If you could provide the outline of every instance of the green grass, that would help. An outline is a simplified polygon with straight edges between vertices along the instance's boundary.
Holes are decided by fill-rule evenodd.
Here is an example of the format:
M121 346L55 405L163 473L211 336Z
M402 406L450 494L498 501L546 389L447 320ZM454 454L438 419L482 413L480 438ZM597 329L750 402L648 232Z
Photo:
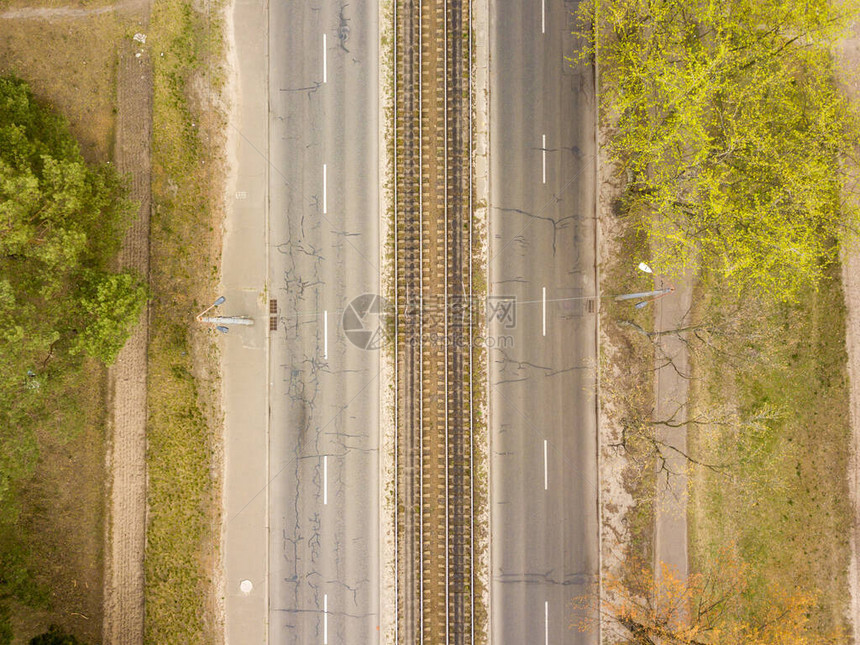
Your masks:
M190 328L201 302L211 296L217 274L217 239L213 225L220 190L217 153L209 140L219 141L219 120L190 88L220 86L221 76L212 75L210 61L221 61L220 23L195 10L191 3L180 0L155 0L149 34L154 67L153 212L151 231L151 286L153 294L149 350L148 489L149 517L146 558L146 643L212 643L220 639L214 608L216 590L212 579L218 542L218 484L212 474L218 441L217 382L205 375L215 355L210 338Z
M777 340L769 356L750 369L737 371L722 358L699 366L702 380L696 391L696 405L728 405L744 413L767 405L779 410L779 418L755 433L737 433L734 428L691 432L692 448L700 455L716 455L733 464L729 473L699 471L693 481L690 510L691 556L695 569L706 570L721 546L735 543L739 555L750 565L751 585L746 601L751 613L761 609L774 589L798 589L819 594L809 625L815 634L839 633L847 627L845 618L848 601L847 570L849 559L850 502L846 479L850 437L844 325L845 314L840 281L835 269L816 293L805 293L796 305L777 308L766 318L766 327ZM704 307L722 306L709 300Z
M727 354L715 353L695 344L690 395L694 413L706 411L713 418L749 418L754 411L770 408L778 415L753 429L736 423L689 427L691 453L701 461L725 465L725 469L690 468L690 502L688 510L692 570L711 571L720 549L731 544L749 568L750 585L743 599L744 612L762 616L776 593L799 590L817 596L808 625L812 634L844 636L847 623L850 504L846 478L850 438L845 343L845 312L838 267L832 267L817 292L805 292L795 305L769 303L756 308L745 302L741 322L730 327L734 335L718 341ZM602 376L612 381L603 391L604 402L616 419L648 416L654 399L650 376L654 358L651 341L618 322L630 321L646 329L653 329L653 310L636 311L629 305L604 299L602 325L614 349L613 364L604 365ZM625 518L629 536L626 555L649 561L653 558L653 504L656 482L647 443L633 441L623 482L636 502ZM696 284L694 321L732 320L733 299L704 277ZM650 278L610 258L604 259L603 290L606 295L650 289ZM622 222L616 234L617 257L647 259L647 239Z
M212 519L215 491L210 472L214 439L199 402L197 385L190 373L190 349L184 325L171 324L161 312L153 312L159 321L151 327L149 371L150 383L150 414L148 427L149 519L147 530L146 577L146 643L182 642L187 643L210 643L211 634L207 632L207 599L213 592L206 564L207 549L216 543Z

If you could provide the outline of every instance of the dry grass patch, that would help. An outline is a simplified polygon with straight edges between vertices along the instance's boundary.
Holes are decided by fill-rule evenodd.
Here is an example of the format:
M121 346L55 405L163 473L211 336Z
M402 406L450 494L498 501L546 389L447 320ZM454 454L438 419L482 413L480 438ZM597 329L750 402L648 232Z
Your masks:
M69 120L72 132L80 143L83 155L90 162L104 162L112 157L114 138L116 95L115 91L117 51L120 40L132 30L132 25L124 25L114 14L108 13L81 20L0 20L0 73L15 75L27 81L36 95Z
M39 594L45 603L40 607L17 606L13 622L16 636L21 642L47 629L49 624L57 624L90 643L100 642L102 625L104 506L105 379L103 366L94 361L87 361L79 372L68 372L60 395L46 413L37 432L39 456L32 477L20 490L22 514L19 528L26 540L22 554L30 563Z
M150 643L215 643L223 639L217 605L217 584L214 579L219 539L220 434L221 422L216 348L209 330L194 329L194 315L213 300L219 265L222 176L220 158L222 120L211 74L219 68L223 55L219 7L201 8L180 0L157 0L153 6L148 42L154 66L152 187L154 207L151 224L151 285L153 293L149 354L148 489L149 518L146 559L146 641Z
M838 642L848 642L847 629L850 506L846 476L849 450L849 425L843 301L841 283L834 269L817 293L805 293L796 305L776 306L763 324L776 341L752 369L737 370L726 357L714 357L697 365L701 379L695 389L695 406L728 406L745 416L767 405L779 415L754 432L709 426L689 429L694 452L729 464L724 472L700 470L694 474L690 508L691 556L695 570L708 570L721 546L734 544L740 557L750 565L751 582L746 606L751 613L763 612L773 591L800 589L817 597L810 624L811 632L823 636L836 633ZM699 306L713 308L725 305L705 297Z

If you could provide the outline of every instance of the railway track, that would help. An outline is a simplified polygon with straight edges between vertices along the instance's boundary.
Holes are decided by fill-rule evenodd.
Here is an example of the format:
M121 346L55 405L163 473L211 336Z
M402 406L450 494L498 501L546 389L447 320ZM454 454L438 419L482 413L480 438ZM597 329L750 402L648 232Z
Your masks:
M394 192L396 426L396 528L397 642L472 644L476 635L476 580L474 562L475 516L473 469L473 325L478 312L472 292L472 164L471 5L470 0L395 0L395 29Z

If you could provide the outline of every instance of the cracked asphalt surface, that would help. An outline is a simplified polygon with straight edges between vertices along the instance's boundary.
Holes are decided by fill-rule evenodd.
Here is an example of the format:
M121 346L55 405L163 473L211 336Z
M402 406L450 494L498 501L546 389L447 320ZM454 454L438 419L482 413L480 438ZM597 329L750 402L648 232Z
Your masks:
M317 5L236 0L241 115L234 215L225 242L225 288L232 313L256 315L257 326L232 331L224 350L227 411L225 507L225 576L228 643L379 643L379 478L379 353L352 346L341 329L341 314L354 296L379 292L377 5L367 2ZM565 58L574 51L567 17L575 2L546 2L546 34L541 33L541 2L498 0L491 4L491 94L490 295L517 297L516 323L511 329L500 319L491 326L491 337L512 339L488 349L491 447L491 638L493 643L597 643L596 635L575 632L572 599L591 590L597 570L597 506L594 409L594 317L585 298L594 294L594 100L591 70L573 69ZM268 298L278 299L277 330L270 331L269 390L263 379ZM269 266L258 253L266 208L268 212ZM546 288L546 337L542 333L542 288ZM244 580L254 583L250 594L239 591ZM264 436L267 391L269 434Z
M597 633L578 633L573 599L593 591L598 568L596 429L594 384L596 318L587 302L595 293L594 275L595 155L593 70L569 63L575 47L570 16L577 2L546 2L543 23L541 1L499 0L491 4L490 31L490 296L516 298L516 320L495 320L489 331L496 344L488 353L491 445L491 641L495 643L598 643ZM544 337L544 297L546 301L546 333Z
M377 4L353 1L347 4L269 3L269 234L270 238L269 297L278 299L278 329L271 332L269 514L269 643L370 643L379 641L378 458L379 352L362 350L348 342L339 323L349 300L364 293L378 293L379 269L377 178Z

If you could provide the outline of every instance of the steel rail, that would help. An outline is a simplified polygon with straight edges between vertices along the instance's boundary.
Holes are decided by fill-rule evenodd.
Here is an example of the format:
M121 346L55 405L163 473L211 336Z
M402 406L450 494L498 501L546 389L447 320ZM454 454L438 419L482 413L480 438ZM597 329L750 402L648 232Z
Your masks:
M473 285L472 70L471 2L423 0L396 0L394 11L394 73L395 315L395 545L396 641L415 643L444 637L445 644L476 641L474 552L475 534L474 465ZM444 312L442 329L439 317L426 318L427 302L438 303L441 294ZM452 315L452 292L465 299L466 306ZM417 318L414 313L414 286L418 286ZM464 340L469 343L468 353L461 345ZM462 50L468 37L468 54Z
M398 237L400 233L397 214L397 178L401 175L397 170L397 46L397 5L395 1L392 14L394 33L394 40L391 50L391 70L394 76L393 119L392 159L394 166L393 196L394 212L394 642L398 643L400 639L400 521L397 502L400 498L399 488L400 476L400 304L399 264L397 259L400 257Z
M424 228L423 187L424 180L423 155L423 45L423 3L418 0L418 92L419 96L418 107L418 144L419 152L418 156L419 238L419 275L420 279L419 300L419 445L419 493L420 497L419 510L419 530L420 534L419 547L421 557L419 561L420 588L419 595L420 644L424 644L424 575L423 556L425 552L424 543L424 395L423 391L424 377L424 248L423 242Z
M472 4L471 0L466 0L468 4L468 62L467 66L468 80L468 136L469 140L468 151L468 258L469 321L468 326L469 356L469 454L470 516L470 631L471 643L475 644L475 576L474 557L475 552L474 533L474 377L473 348L474 342L473 319L473 261L473 175L472 171L473 155L473 108L474 104L473 87L473 61Z
M449 516L450 509L449 470L449 385L448 381L449 359L449 323L448 316L449 304L448 281L447 273L449 269L448 189L448 139L449 135L448 104L448 2L446 2L443 11L443 65L446 75L443 84L444 130L443 190L444 244L444 257L446 277L444 281L444 322L445 332L444 355L444 398L445 402L444 423L445 437L444 441L445 461L444 475L445 479L445 601L445 639L446 645L450 644L450 539Z

